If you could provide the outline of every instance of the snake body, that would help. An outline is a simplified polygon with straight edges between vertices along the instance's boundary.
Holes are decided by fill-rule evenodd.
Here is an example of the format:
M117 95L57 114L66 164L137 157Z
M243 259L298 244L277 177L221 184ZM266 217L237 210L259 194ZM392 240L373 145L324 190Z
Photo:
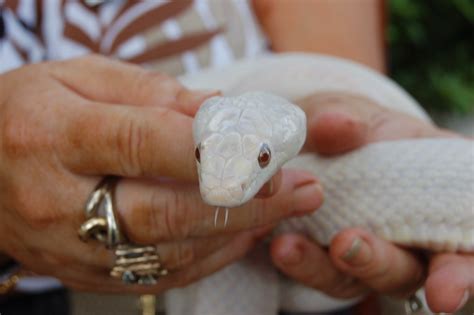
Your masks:
M392 82L361 66L331 57L291 54L267 57L261 60L244 62L227 69L210 72L183 79L184 83L193 88L221 88L226 96L209 100L197 114L194 125L195 144L201 148L199 168L202 198L211 205L227 207L237 206L249 200L268 179L282 166L307 170L319 177L325 188L325 204L311 216L287 220L280 225L279 231L301 231L311 236L320 243L326 246L337 232L346 227L361 227L397 244L419 247L433 251L453 251L474 252L474 147L472 141L458 138L434 139L417 139L376 143L336 158L326 159L313 154L296 156L305 138L305 121L300 110L284 99L294 100L319 91L341 91L362 94L385 106L428 120L427 116L413 100ZM166 303L169 314L247 314L274 315L280 309L303 312L330 311L352 302L336 300L287 280L280 279L261 248L248 257L189 287L169 292ZM263 146L272 152L271 162L262 168L257 160ZM245 93L256 90L263 90L267 93Z

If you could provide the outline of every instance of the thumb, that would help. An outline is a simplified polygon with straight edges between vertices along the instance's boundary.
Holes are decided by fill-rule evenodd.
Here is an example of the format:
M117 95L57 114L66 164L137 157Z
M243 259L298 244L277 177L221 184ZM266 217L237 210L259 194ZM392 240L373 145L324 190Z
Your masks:
M300 107L304 110L307 116L307 127L308 131L306 143L304 149L310 151L325 155L332 155L344 153L360 147L367 143L369 128L368 122L371 108L367 108L366 104L371 100L356 95L339 92L323 92L314 94L297 102ZM377 106L373 106L372 110L377 110Z
M318 93L297 102L306 113L308 118L308 133L305 150L317 152L323 155L334 155L344 153L358 148L368 143L411 138L430 137L445 137L455 135L450 132L442 130L431 124L406 114L388 109L381 106L372 100L363 96L341 92Z
M332 260L339 270L349 274L379 292L401 297L408 296L417 290L424 280L424 267L415 255L392 244L383 240L377 238L373 235L361 229L348 229L338 234L331 243L330 250L330 255Z

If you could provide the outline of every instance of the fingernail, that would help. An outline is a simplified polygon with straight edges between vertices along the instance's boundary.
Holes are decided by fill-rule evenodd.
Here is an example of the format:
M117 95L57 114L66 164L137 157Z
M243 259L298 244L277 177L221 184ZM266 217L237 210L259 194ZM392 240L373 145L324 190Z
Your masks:
M372 256L372 251L369 245L361 238L357 236L353 241L350 247L341 257L343 260L353 266L361 266L367 264L371 260Z
M314 211L321 206L323 199L323 189L320 183L312 181L296 188L294 195L294 208L293 215L305 215L309 213Z
M464 293L463 297L462 298L455 311L456 312L463 308L466 303L468 300L470 296L469 292L466 290Z
M280 260L283 264L288 265L295 265L299 264L302 260L303 258L303 254L301 250L295 246L289 248L281 253L280 254Z

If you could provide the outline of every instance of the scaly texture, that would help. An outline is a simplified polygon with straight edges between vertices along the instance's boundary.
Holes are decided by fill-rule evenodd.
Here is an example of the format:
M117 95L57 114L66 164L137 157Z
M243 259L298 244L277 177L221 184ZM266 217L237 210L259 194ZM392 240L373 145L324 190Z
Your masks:
M205 202L211 205L219 207L233 207L241 205L251 199L256 194L263 184L269 180L288 160L297 155L304 143L306 136L306 120L304 112L284 99L271 94L255 92L241 95L237 97L215 97L208 100L203 104L196 115L193 126L194 139L200 158L197 164L199 176L201 194ZM258 156L263 149L268 151L268 164L263 167L259 165Z
M288 220L281 225L280 230L305 231L323 244L327 244L335 233L346 227L360 226L397 243L421 247L436 251L449 251L458 250L474 252L474 149L472 141L461 139L415 139L409 140L377 143L338 158L324 159L314 155L299 156L288 163L288 167L304 169L314 172L323 182L326 197L324 207L311 216ZM319 91L341 91L361 94L384 106L427 120L427 116L410 97L391 81L359 65L332 57L296 54L265 57L255 61L245 61L229 68L203 73L193 77L183 78L183 82L193 88L221 88L225 95L238 95L247 91L261 90L274 93L291 100L304 97ZM339 301L285 279L279 279L275 270L264 256L265 250L261 249L255 253L213 275L183 289L173 290L167 294L167 304L170 315L187 314L246 314L275 315L279 309L309 312L323 312L337 309L354 301ZM197 142L202 140L195 135Z

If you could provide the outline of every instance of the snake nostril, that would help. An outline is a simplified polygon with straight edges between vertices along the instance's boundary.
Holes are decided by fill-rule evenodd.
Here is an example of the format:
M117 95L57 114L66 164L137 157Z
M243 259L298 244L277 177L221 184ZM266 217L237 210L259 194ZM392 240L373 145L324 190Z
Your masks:
M247 184L246 183L242 183L240 186L242 191L245 191L247 187Z

